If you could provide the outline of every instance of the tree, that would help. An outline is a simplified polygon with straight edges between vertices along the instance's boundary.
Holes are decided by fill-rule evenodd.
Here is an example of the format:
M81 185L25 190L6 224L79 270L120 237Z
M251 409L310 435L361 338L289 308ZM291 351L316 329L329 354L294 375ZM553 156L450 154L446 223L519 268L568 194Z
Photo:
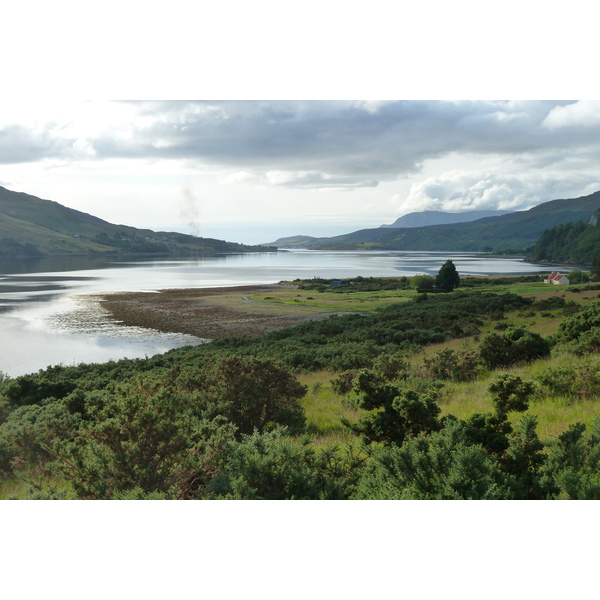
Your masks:
M568 277L570 284L584 283L589 281L589 272L583 272L579 269L575 269L569 272Z
M459 286L460 280L459 275L452 261L451 260L447 260L440 269L436 278L436 287L450 291Z

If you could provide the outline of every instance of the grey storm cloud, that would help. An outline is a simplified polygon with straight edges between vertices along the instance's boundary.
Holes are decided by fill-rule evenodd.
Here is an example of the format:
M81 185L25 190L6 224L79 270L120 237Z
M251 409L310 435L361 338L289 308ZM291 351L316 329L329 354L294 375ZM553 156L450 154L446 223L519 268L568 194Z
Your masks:
M574 129L563 115L577 114L571 107L574 102L532 101L396 101L392 102L282 101L265 102L259 101L169 101L128 103L140 118L129 124L118 124L84 141L89 153L79 158L107 158L182 159L220 168L289 172L290 176L272 179L274 185L305 187L352 187L375 186L380 181L418 172L424 161L456 153L508 155L532 164L564 160L566 152L586 158L597 156L600 146L600 124L598 119L585 128L580 117ZM50 158L75 159L82 140L60 136L60 128L29 129L23 123L0 128L0 162L24 162Z

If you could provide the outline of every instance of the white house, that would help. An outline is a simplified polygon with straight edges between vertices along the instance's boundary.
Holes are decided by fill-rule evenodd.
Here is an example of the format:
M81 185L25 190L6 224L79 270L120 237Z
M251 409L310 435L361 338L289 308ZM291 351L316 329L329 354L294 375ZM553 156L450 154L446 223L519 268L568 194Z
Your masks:
M557 285L569 285L569 279L564 275L562 275L557 272L553 272L548 278L544 280L544 283L552 284Z

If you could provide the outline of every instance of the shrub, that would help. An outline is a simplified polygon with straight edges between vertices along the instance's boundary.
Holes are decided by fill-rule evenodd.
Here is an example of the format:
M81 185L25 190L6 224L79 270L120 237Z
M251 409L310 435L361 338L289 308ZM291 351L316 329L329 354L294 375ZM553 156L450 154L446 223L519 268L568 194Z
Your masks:
M226 442L232 439L234 427L221 417L212 421L200 420L193 415L186 397L162 389L155 391L134 386L131 390L124 388L112 396L103 406L92 412L94 419L84 422L74 440L60 445L57 452L62 462L62 470L71 482L79 498L88 499L110 499L123 494L133 494L140 490L145 494L159 493L168 498L195 498L201 491L204 483L220 469Z
M496 381L490 384L489 388L492 398L492 402L497 415L505 417L509 412L522 412L528 410L528 402L535 391L535 385L531 382L523 381L520 377L510 374L506 374L498 377Z
M474 352L461 351L457 352L451 349L448 348L437 351L433 356L424 358L424 370L427 376L434 379L449 380L457 382L464 381L470 381L476 378L480 368L477 356Z
M373 361L373 370L381 375L385 379L389 381L406 376L410 368L409 364L400 353L391 355L387 354L382 354Z
M307 437L296 441L285 435L285 431L279 429L265 433L254 432L251 436L243 435L241 442L230 445L227 461L222 471L208 485L208 497L216 499L271 499L275 500L292 499L345 499L349 497L360 476L364 458L358 457L351 448L342 453L336 446L316 450Z
M353 388L353 381L356 376L358 372L355 370L348 370L339 374L336 378L331 381L331 385L332 389L336 394L341 395L347 394L351 392Z
M571 341L575 340L585 332L595 329L600 327L600 304L593 304L564 320L559 326L557 336L557 341Z
M203 410L202 416L211 419L218 415L224 416L238 428L238 435L251 433L256 429L262 430L275 424L283 424L297 430L302 428L305 420L303 410L298 401L306 394L307 388L299 383L291 373L271 361L234 356L229 356L217 360L199 373L198 380L192 380L189 384L188 391L196 391L197 399Z
M585 399L597 397L600 393L600 364L597 363L593 364L582 364L577 366L553 367L548 368L535 378L541 385L545 387L552 393L556 395L572 399L580 398Z
M382 378L370 371L362 370L357 376L354 382L354 390L362 394L357 407L371 412L356 423L352 423L342 417L341 422L352 431L363 436L365 443L378 442L391 443L401 445L406 438L410 438L439 429L441 424L438 418L441 411L433 394L420 394L412 390L386 384Z
M411 284L414 288L426 290L429 290L434 288L436 280L435 277L427 275L422 274L420 275L416 275L411 278Z
M477 348L477 353L481 362L489 369L516 364L522 362L527 362L550 355L551 343L539 335L520 326L509 326L504 334L490 333L483 337Z
M473 445L466 434L464 423L449 421L441 431L408 441L400 447L392 446L376 449L372 460L365 470L354 497L360 499L492 499L510 498L509 476L502 472L497 462L485 453L481 446Z

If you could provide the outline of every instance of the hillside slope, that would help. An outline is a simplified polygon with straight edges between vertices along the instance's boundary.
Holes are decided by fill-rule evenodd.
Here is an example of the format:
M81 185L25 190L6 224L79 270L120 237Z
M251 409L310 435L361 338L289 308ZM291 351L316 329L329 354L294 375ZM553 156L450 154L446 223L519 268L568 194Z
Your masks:
M158 232L110 223L92 215L68 208L56 202L0 187L0 256L32 256L86 254L94 253L195 254L210 255L218 253L235 252L268 251L273 249L227 242L208 238L200 238L179 233Z
M454 213L439 211L430 211L412 212L404 215L389 225L380 225L384 228L407 228L451 224L474 221L479 219L504 215L514 211L488 210L479 210Z
M316 238L308 243L307 248L325 250L398 250L491 252L524 251L532 246L544 231L558 225L580 221L588 221L592 215L600 206L600 190L588 196L572 199L560 199L547 202L526 211L521 211L495 217L488 217L471 222L410 228L382 228L361 230L349 234L328 238Z
M600 226L598 222L600 215L600 209L586 222L566 223L547 230L543 233L527 256L527 260L539 262L555 262L588 265L592 264L594 257L600 252Z

